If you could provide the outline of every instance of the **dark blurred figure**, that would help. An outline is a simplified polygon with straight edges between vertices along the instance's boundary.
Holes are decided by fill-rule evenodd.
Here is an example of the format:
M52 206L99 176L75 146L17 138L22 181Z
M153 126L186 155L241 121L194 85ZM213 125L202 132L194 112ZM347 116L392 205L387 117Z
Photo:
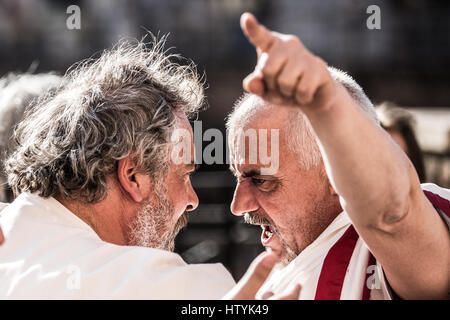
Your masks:
M421 183L426 182L426 174L422 151L418 144L414 130L414 127L416 123L414 116L407 110L399 107L393 103L389 102L385 102L376 107L378 117L383 128L389 133L392 138L402 149L408 156L413 164L418 174Z
M13 199L13 193L7 184L4 172L4 161L9 153L13 150L16 144L13 138L14 127L22 120L23 115L30 103L48 91L56 89L61 84L61 77L52 73L34 74L17 74L11 73L0 79L0 175L0 202L11 202Z

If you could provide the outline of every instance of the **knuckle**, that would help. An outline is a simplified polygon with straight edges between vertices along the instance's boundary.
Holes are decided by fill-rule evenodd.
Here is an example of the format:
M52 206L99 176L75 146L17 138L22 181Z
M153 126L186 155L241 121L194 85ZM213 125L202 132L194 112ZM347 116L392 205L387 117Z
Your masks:
M272 45L276 46L280 44L281 43L281 39L280 36L276 35L275 34Z
M298 37L294 35L287 35L284 40L288 45L299 46L301 45L301 43Z
M307 104L311 102L312 102L312 97L311 90L308 89L310 88L305 87L301 87L297 89L296 95L296 99L303 104Z
M263 66L262 71L264 75L264 76L273 77L275 76L277 72L275 68L270 64L267 64Z
M313 101L312 96L313 95L308 95L303 99L303 103L305 104L309 104Z
M315 56L315 62L321 69L325 69L329 66L328 65L322 58Z
M279 78L278 80L278 84L281 90L287 90L291 91L293 86L292 82L288 79L286 78Z
M292 90L291 90L287 88L280 88L280 92L282 97L285 98L291 98L292 96Z
M302 96L300 97L307 95L308 91L308 87L305 85L299 85L297 88L296 92L298 96Z

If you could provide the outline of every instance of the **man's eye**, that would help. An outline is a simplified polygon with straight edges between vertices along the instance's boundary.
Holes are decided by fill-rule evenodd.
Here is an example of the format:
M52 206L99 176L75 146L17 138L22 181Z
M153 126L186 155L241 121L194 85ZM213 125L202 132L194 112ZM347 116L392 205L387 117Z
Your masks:
M257 186L261 186L264 185L265 181L266 182L268 181L263 179L252 178L253 183Z
M278 184L275 180L269 179L264 179L253 177L252 180L253 185L260 189L261 191L266 192L273 191L277 188Z

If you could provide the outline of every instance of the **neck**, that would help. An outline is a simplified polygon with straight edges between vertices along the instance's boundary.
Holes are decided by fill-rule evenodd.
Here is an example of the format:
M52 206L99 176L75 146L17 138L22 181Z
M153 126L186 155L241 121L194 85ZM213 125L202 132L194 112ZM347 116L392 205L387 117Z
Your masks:
M128 243L126 235L126 231L124 223L120 219L120 215L114 213L120 212L122 207L120 203L111 203L111 201L105 200L95 204L89 204L79 201L70 200L59 196L55 196L55 199L65 206L68 210L90 226L103 241L119 245L125 245Z
M302 232L298 232L299 236L301 236L297 243L300 243L296 251L297 255L316 240L335 219L342 212L342 208L339 202L338 197L330 197L329 201L318 202L313 210L314 214L310 215L309 219L303 226Z

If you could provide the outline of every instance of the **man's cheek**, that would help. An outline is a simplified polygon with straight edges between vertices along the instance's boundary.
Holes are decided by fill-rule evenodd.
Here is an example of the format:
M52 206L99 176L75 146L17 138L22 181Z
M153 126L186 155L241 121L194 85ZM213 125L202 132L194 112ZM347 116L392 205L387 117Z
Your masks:
M271 195L262 193L263 192L258 192L260 193L256 195L256 199L259 205L259 206L265 214L273 224L279 224L282 222L283 218L283 212L280 212L280 204L283 204L283 202L278 202L283 200L279 199L275 198L277 197L272 197Z

